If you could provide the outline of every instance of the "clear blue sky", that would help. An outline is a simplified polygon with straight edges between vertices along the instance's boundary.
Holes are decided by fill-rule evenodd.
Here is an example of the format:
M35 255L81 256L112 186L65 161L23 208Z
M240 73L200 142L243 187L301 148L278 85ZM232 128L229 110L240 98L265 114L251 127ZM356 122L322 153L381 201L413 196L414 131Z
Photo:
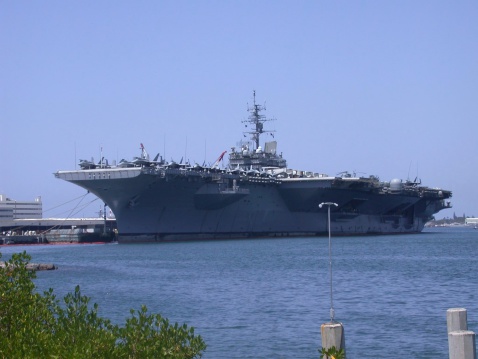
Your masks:
M252 91L256 89L258 102L267 104L267 116L278 119L269 124L290 167L333 175L346 170L367 175L377 175L383 180L421 177L423 184L452 190L454 209L440 212L439 217L465 214L478 216L477 164L478 108L478 1L226 1L4 1L0 1L0 192L15 200L30 200L42 195L45 216L65 216L69 207L53 208L85 193L83 189L54 178L54 171L74 169L79 158L99 160L100 148L110 161L138 156L141 142L153 156L158 152L178 161L183 155L192 162L211 162L241 139L247 104L252 102ZM97 201L77 215L93 215L101 206Z

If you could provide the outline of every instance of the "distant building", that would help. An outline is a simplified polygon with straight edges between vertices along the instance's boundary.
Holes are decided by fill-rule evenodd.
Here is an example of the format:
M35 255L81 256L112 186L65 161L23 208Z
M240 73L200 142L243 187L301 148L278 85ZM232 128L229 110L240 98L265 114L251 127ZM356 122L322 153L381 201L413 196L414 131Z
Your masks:
M18 201L7 198L4 194L0 194L0 221L8 221L14 219L33 219L42 218L42 204L40 196L36 197L34 201L30 202L26 201Z
M465 220L465 224L468 225L478 225L478 218L466 218Z

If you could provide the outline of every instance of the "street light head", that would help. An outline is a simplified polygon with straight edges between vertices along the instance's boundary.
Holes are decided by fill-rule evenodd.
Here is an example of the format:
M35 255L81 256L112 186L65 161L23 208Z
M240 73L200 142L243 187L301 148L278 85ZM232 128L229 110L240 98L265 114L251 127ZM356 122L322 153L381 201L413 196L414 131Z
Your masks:
M338 207L338 204L337 203L329 202L323 202L319 204L319 208L321 208L325 205L330 207L330 206L334 205L332 206Z

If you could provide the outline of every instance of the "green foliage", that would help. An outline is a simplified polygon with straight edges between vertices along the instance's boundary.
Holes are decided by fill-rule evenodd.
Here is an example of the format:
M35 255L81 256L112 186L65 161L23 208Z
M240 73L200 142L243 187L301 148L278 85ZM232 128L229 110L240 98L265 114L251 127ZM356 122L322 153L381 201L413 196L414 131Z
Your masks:
M325 349L327 348L323 348L320 350L321 356L320 354L320 358L335 359L345 359L345 353L344 349L339 349L339 350L334 346L330 347L332 348Z
M51 341L51 333L48 328L54 321L50 296L43 297L34 291L35 287L33 283L35 272L26 270L26 265L30 258L26 253L21 254L14 254L4 267L0 269L0 354L4 357L41 357L47 354L48 348L44 351L38 343Z
M67 294L64 298L65 307L59 306L55 307L56 326L54 331L57 348L57 352L61 353L60 357L71 358L113 358L114 356L116 327L111 324L109 320L101 318L97 315L98 305L94 304L93 309L88 308L89 298L81 295L79 286L76 286L74 293Z
M113 325L109 320L98 316L98 305L89 306L89 298L82 295L78 285L74 292L64 296L62 305L56 298L52 289L41 294L35 292L35 272L26 269L26 265L32 258L24 252L20 254L14 254L4 267L0 267L0 358L106 358L170 358L174 359L193 358L200 358L206 346L201 337L194 335L194 328L188 328L186 324L180 326L176 323L172 325L158 314L149 314L143 305L139 311L131 310L131 317L127 319L124 326Z
M195 358L200 350L204 350L205 346L200 336L194 336L194 328L188 329L185 323L181 327L177 323L170 325L168 320L162 317L158 314L148 315L146 306L142 306L140 311L131 310L131 318L127 319L125 327L119 329L119 335L120 341L118 345L120 352L126 354L128 358Z

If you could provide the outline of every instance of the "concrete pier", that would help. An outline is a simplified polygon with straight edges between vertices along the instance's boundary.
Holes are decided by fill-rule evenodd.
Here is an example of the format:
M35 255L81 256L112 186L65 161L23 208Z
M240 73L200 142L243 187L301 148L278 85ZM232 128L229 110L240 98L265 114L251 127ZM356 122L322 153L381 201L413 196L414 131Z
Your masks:
M447 325L449 348L449 359L476 359L476 354L475 333L468 330L467 319L467 312L465 308L451 308L447 310Z
M448 333L453 331L464 330L468 330L467 323L467 310L464 308L451 308L447 310L447 331Z
M473 331L463 330L455 331L448 333L449 349L449 359L476 359L476 353L475 334Z
M344 328L342 324L337 322L330 323L325 323L321 325L321 330L322 348L329 349L334 347L338 350L343 349L345 352L345 341Z

